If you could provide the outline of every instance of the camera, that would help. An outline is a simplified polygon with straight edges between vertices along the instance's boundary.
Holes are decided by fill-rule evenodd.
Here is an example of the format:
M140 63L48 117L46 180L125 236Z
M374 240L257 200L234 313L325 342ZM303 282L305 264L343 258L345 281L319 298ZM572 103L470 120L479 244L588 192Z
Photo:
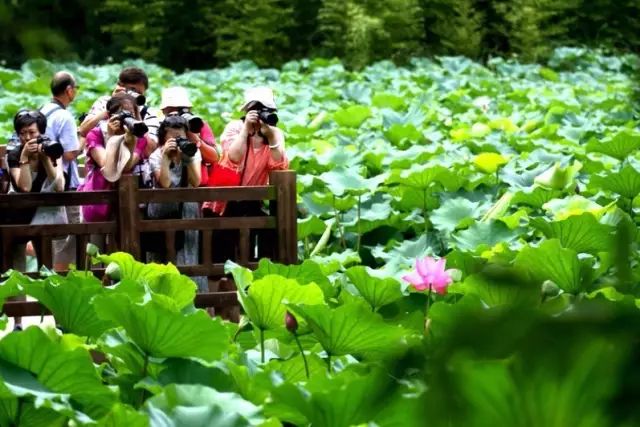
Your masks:
M192 142L189 139L182 137L175 138L176 144L179 148L182 153L189 157L193 157L196 153L198 149L196 144Z
M40 135L37 139L37 144L42 145L42 150L45 154L49 158L54 161L62 157L64 153L64 149L61 143L57 141L51 140L48 136L44 135Z
M194 115L186 108L182 108L177 113L187 121L190 132L196 133L200 133L201 130L204 124L202 119L198 116Z
M126 93L134 98L137 105L141 106L145 105L146 101L146 97L144 95L140 94L135 91L131 89L126 89Z
M273 111L267 108L263 108L259 110L257 110L258 114L259 117L261 121L271 126L276 126L278 122L278 118L277 114Z
M144 122L135 120L133 114L128 111L122 111L116 114L116 116L122 125L126 128L135 136L139 138L144 136L148 131L148 127Z

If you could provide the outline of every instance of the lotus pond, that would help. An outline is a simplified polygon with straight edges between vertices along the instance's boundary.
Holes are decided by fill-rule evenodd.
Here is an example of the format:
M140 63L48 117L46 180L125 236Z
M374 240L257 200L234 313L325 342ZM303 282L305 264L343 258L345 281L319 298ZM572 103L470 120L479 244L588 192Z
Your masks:
M359 426L485 426L489 425L602 426L638 425L640 299L637 225L640 206L640 79L640 57L632 55L612 56L596 51L562 47L544 64L524 64L496 57L483 65L458 56L416 60L404 69L384 61L354 73L335 61L309 60L287 63L281 70L259 69L246 61L225 69L180 73L141 63L150 76L150 101L157 104L162 86L181 85L190 88L194 104L218 135L229 117L237 117L244 87L263 83L275 88L292 168L298 171L300 265L286 266L263 260L253 272L229 262L245 315L238 325L223 321L193 307L195 285L170 265L142 264L123 253L94 256L94 261L112 265L112 288L80 270L63 277L44 270L40 280L9 271L0 284L0 299L25 294L37 299L53 313L59 328L29 328L0 339L0 426L98 425L103 426ZM19 70L0 69L0 133L9 136L12 115L22 106L36 107L47 100L50 74L61 66L75 72L82 89L73 107L76 113L86 111L96 97L110 91L121 65L88 66L30 61Z

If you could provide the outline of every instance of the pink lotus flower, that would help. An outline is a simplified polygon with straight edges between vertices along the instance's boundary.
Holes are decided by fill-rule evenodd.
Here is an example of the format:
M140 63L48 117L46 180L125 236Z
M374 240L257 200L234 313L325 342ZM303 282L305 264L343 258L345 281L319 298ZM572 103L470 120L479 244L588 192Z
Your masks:
M445 270L445 265L446 261L443 257L436 261L434 258L427 256L422 259L416 259L416 265L414 271L407 275L403 276L403 280L411 284L416 290L421 291L432 289L439 294L446 294L448 286L452 282L451 273L452 270Z

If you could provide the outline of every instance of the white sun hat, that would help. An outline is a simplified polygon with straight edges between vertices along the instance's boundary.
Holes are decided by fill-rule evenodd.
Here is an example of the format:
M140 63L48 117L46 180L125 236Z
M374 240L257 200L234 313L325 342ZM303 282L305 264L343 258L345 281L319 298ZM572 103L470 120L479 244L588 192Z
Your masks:
M192 107L192 103L190 102L188 93L186 88L182 87L171 87L169 88L163 89L161 97L161 103L160 108L161 110L168 107Z
M277 109L272 89L268 87L254 87L246 90L244 94L244 103L241 110L245 110L250 103L255 101L259 102L264 106L268 108Z

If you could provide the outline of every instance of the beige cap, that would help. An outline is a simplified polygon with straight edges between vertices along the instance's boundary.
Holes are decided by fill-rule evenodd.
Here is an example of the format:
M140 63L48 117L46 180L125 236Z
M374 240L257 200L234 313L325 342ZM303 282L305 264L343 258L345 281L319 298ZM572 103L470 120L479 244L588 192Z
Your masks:
M244 103L241 110L245 110L250 103L255 101L259 102L263 105L268 108L277 109L272 89L268 87L255 87L246 90L244 94Z
M190 102L188 92L186 88L180 87L171 87L162 90L160 110L169 107L192 107L192 103Z

